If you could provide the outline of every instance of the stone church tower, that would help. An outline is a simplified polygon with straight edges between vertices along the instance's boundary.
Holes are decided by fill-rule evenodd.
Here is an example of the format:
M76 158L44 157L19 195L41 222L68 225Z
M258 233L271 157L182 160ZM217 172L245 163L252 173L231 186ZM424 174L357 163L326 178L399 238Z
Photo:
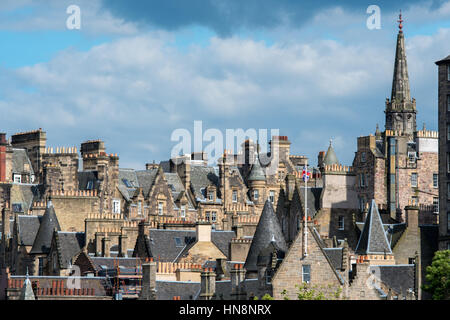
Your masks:
M399 20L399 32L397 37L397 41L392 88L391 100L387 99L385 112L386 116L386 122L385 126L386 130L391 130L400 131L409 136L411 140L416 129L416 103L415 99L411 99L405 47L405 41L402 29L402 17L400 13Z

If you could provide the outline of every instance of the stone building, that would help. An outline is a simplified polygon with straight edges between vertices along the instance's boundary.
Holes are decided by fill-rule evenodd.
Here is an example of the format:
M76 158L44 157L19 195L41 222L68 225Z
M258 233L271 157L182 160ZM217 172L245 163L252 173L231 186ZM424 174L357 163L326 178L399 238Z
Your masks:
M376 134L358 138L358 148L353 163L353 167L356 178L355 182L361 210L371 198L381 205L385 205L392 219L398 221L404 221L405 213L403 209L411 201L421 205L420 218L422 223L437 223L437 216L439 199L438 194L438 137L437 132L426 130L424 125L423 130L417 130L416 123L417 108L415 99L411 98L405 46L405 37L400 23L397 42L391 98L386 100L385 112L386 116L385 130L381 133L377 126Z
M439 214L439 249L441 250L450 249L450 210L449 206L450 192L450 134L450 120L449 116L450 108L450 55L445 58L435 63L438 65L438 102L439 136L439 201L440 205Z

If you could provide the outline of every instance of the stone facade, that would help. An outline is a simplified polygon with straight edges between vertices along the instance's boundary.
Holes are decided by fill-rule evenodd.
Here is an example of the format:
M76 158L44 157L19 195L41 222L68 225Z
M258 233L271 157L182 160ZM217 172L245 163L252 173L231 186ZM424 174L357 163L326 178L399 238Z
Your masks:
M438 65L438 114L439 136L439 201L440 205L439 214L439 223L440 221L439 232L440 236L439 245L440 250L450 249L450 222L449 194L450 189L449 185L450 181L450 168L449 164L450 160L450 150L449 133L448 129L450 125L450 97L450 56L449 56L442 60L435 63Z

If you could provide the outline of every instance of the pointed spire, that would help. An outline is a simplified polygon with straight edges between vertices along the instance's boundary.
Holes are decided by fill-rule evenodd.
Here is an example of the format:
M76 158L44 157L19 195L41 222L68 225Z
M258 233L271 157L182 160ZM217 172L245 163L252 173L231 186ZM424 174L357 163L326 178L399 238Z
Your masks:
M391 248L384 229L381 217L378 210L375 200L372 200L371 206L366 218L365 223L356 248L355 253L360 254L392 254Z
M399 102L403 101L409 102L411 101L409 79L407 65L406 53L405 49L404 36L402 29L403 28L402 21L403 23L401 12L399 18L399 32L397 38L397 43L394 70L393 82L392 87L391 100L396 100Z
M35 296L32 288L32 284L30 280L29 281L28 266L27 268L26 279L24 280L24 284L22 288L21 289L20 298L18 299L23 300L35 300Z
M51 200L49 198L47 205L46 211L42 217L40 225L34 241L33 246L30 252L32 254L48 253L50 249L52 239L54 230L59 231L61 230L54 208Z
M330 139L330 144L326 154L323 162L325 166L326 165L332 165L334 164L339 165L339 162L336 155L332 145L332 139Z
M249 272L257 272L257 260L261 251L266 248L271 243L281 250L287 253L287 247L279 220L275 213L271 202L268 199L265 204L262 212L250 247L244 267Z

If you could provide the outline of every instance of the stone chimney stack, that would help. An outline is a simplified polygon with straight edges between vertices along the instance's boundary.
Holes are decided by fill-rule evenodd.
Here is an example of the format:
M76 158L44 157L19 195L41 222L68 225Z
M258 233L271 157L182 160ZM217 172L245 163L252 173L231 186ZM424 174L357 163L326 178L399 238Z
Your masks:
M243 264L235 264L230 273L231 281L231 296L234 297L234 300L244 300L246 299L246 295L244 282L245 278L245 270Z
M406 218L406 222L408 229L413 230L418 230L419 226L419 207L413 203L411 201L408 206L405 207Z
M153 258L148 258L142 265L142 271L143 277L142 288L139 300L156 300L156 279L157 269L156 262L153 261Z
M201 286L200 299L203 300L213 300L215 297L215 293L216 275L213 271L212 268L205 268L201 274Z
M119 256L122 257L127 257L127 239L128 239L127 235L121 234L119 237Z
M106 233L105 236L102 240L102 257L110 257L110 240Z
M211 242L211 233L212 227L211 229L211 224L208 222L206 222L200 221L196 223L196 236L197 242Z

